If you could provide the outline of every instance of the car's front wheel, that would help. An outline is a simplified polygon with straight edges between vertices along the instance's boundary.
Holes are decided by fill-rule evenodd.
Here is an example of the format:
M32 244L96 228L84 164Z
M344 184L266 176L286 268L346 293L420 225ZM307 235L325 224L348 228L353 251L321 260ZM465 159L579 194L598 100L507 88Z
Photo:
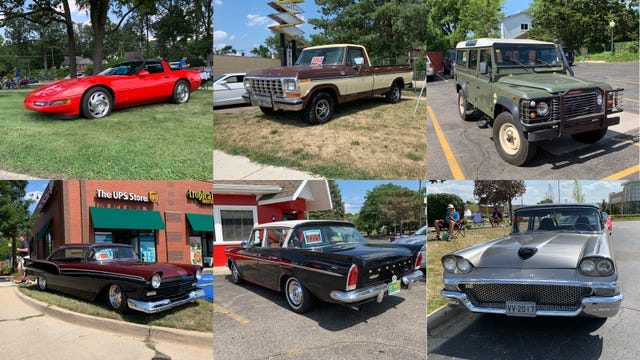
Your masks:
M188 102L190 97L190 88L189 83L185 80L180 80L175 84L172 96L172 102L178 104L183 104Z
M39 276L37 279L37 283L38 287L42 290L47 290L47 280L45 277Z
M274 114L275 114L276 111L273 108L269 107L261 106L259 107L263 114L268 115L266 116L270 116Z
M88 90L82 97L80 107L81 115L86 118L93 119L106 117L111 113L113 106L113 100L109 91L102 87L95 87Z
M241 275L239 271L235 262L231 262L231 281L235 284L239 284L243 282L243 280Z
M127 295L120 286L116 284L113 284L109 286L107 295L108 303L110 307L114 310L119 313L123 313L128 310L127 299Z
M519 130L511 113L507 112L503 112L495 118L493 129L493 140L497 151L502 159L508 163L514 165L519 166L529 161L535 155L537 147L536 143L530 142L524 137L523 133Z
M333 98L327 92L321 92L314 95L309 105L303 111L303 120L310 124L322 124L328 122L331 118L333 116L334 102Z
M578 141L583 143L592 144L598 141L604 137L607 131L607 126L606 128L585 132L571 135L574 140Z
M287 302L289 306L294 312L299 313L305 313L311 309L315 302L315 298L313 294L295 277L289 277L285 284L285 295Z

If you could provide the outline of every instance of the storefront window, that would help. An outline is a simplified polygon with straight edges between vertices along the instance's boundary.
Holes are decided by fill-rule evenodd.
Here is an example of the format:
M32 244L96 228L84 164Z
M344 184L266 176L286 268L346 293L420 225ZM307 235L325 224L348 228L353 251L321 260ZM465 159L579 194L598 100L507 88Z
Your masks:
M53 239L51 233L47 233L45 236L45 257L49 257L47 256L52 253L53 249Z
M112 243L113 241L113 234L110 232L96 232L94 237L95 241L95 243Z
M254 212L251 210L220 210L220 221L222 228L223 241L239 241L246 240L250 234L254 224Z

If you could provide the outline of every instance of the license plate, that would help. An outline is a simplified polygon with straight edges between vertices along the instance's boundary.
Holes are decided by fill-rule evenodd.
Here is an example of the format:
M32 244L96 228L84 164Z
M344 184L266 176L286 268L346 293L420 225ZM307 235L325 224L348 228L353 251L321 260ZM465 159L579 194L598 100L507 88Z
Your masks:
M396 280L389 283L388 284L388 295L393 295L401 291L401 285L400 280Z
M271 102L267 100L259 100L259 106L264 107L272 108L270 107L272 107Z
M506 315L512 316L535 317L536 315L536 302L528 302L506 301Z

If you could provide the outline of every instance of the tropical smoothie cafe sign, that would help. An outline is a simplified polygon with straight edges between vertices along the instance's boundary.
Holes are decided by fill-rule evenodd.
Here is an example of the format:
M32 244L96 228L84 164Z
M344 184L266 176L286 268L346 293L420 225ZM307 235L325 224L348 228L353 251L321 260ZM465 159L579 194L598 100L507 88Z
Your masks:
M149 192L143 195L131 192L115 191L105 191L101 189L96 189L96 197L100 199L122 200L126 201L139 202L157 202L158 198L157 192Z
M187 190L187 198L189 199L198 201L200 204L207 205L213 205L213 192L197 191Z

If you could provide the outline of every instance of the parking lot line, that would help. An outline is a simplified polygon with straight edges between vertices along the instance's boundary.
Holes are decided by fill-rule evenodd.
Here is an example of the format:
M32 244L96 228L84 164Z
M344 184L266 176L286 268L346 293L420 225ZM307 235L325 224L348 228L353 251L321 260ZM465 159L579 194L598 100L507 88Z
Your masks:
M629 175L640 172L640 165L635 165L633 166L604 178L601 180L620 180Z
M460 167L459 166L444 135L435 115L432 110L431 106L427 106L428 113L434 126L435 131L452 173L454 180L464 180L465 178Z
M237 321L242 324L247 324L251 321L247 319L242 316L224 308L221 306L214 303L213 306L213 311L216 312L220 313L229 317Z
M640 103L640 100L631 99L627 98L623 98L624 101L629 101L636 102Z
M615 79L612 81L625 83L636 84L634 85L640 84L640 82L636 81L627 80L619 79Z

